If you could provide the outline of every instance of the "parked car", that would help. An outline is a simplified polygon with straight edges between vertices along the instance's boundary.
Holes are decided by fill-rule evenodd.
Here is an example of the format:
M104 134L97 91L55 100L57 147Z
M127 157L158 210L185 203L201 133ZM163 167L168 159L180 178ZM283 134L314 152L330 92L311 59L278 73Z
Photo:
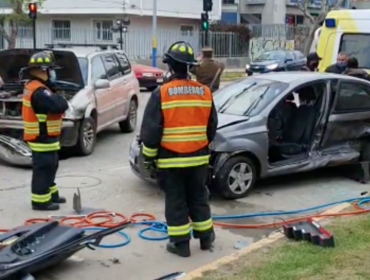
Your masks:
M89 48L81 49L67 48L65 49L52 49L57 63L63 68L56 70L57 78L55 85L57 94L63 95L70 103L70 109L65 113L61 138L61 146L73 149L74 153L85 156L93 153L96 142L96 134L109 126L118 123L122 132L134 132L137 120L137 116L139 85L127 56L121 51L99 51ZM19 148L25 149L22 143L23 125L21 114L23 84L30 78L24 75L19 81L19 70L26 66L31 55L41 50L25 49L0 50L0 60L1 64L0 73L4 83L0 90L0 135L6 135L0 139L1 143L19 155L20 151L14 147L14 141L18 140ZM11 162L11 159L4 159Z
M158 68L145 65L139 64L136 62L132 61L132 67L139 82L140 87L145 88L150 91L154 91L159 85L163 84L164 80L164 72L163 70Z
M208 186L215 188L226 198L231 199L242 198L250 192L258 179L268 177L307 171L323 167L340 165L370 159L370 82L343 75L309 72L281 72L254 76L234 82L215 92L214 101L218 111L219 124L215 139L210 145L211 153ZM155 175L147 173L142 166L140 152L140 135L131 144L129 160L132 171L142 179L155 182Z
M304 55L300 51L286 50L275 50L269 51L263 53L258 57L250 64L246 64L246 72L249 77L255 73L266 73L270 72L291 71L299 71L306 63L306 59Z

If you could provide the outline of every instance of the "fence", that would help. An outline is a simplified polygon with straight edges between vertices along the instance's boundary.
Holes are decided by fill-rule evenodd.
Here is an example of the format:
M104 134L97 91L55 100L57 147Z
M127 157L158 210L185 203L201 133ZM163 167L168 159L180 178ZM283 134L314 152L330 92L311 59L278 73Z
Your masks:
M266 40L278 40L283 41L290 40L294 40L294 48L301 50L307 37L308 31L308 27L292 27L284 25L251 25L249 28L249 34L242 34L235 32L222 32L210 31L208 35L208 45L214 49L215 57L246 57L250 55L249 38L255 38ZM110 29L52 28L37 28L36 35L37 48L44 48L46 44L107 44L119 43L120 35L117 33L113 33ZM123 47L130 58L137 59L145 59L151 57L152 40L152 29L136 28L130 26L129 31L123 34ZM205 42L205 33L201 31L177 31L173 29L162 29L157 31L157 53L160 57L173 42L181 40L189 42L198 54ZM19 28L15 47L20 48L33 48L33 32L31 28L27 27ZM0 42L2 48L8 48L8 42L3 39Z

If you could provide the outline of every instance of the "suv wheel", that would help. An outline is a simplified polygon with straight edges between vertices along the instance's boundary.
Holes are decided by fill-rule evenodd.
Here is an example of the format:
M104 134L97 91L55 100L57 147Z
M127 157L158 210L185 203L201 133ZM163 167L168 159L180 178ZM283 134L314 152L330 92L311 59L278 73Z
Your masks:
M76 144L75 148L78 155L85 156L92 154L94 150L96 143L96 125L95 121L92 117L88 117L83 119L80 126L77 144Z
M122 133L123 132L127 133L132 132L135 130L137 122L137 103L134 101L136 100L131 100L129 106L129 111L126 120L119 122L119 126Z
M216 187L224 198L229 199L236 199L244 197L251 191L255 184L256 179L257 175L255 163L249 157L245 156L236 156L228 159L225 164L221 168L216 176L215 183Z

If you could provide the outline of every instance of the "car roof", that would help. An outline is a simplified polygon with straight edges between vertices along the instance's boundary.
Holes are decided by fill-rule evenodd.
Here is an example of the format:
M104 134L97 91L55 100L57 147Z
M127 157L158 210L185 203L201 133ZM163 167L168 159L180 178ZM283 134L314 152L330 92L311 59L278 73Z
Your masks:
M101 54L108 53L106 54L113 53L114 53L121 50L100 50L95 47L74 47L72 48L54 48L53 50L69 51L74 53L77 57L83 57L87 58L91 56L91 57L96 55Z
M299 82L297 83L308 82L313 81L321 79L335 79L348 80L359 81L359 79L354 77L349 76L340 74L324 73L316 72L300 71L295 72L273 72L260 75L251 76L258 79L265 79L274 81L279 82L289 83L294 83ZM363 81L365 80L360 80Z

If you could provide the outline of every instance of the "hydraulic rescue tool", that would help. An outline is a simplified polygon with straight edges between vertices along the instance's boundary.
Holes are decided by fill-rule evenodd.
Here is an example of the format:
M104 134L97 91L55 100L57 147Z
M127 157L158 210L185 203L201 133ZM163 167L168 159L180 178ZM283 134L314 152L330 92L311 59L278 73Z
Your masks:
M297 241L301 240L305 240L319 246L328 247L335 247L334 240L334 236L331 234L318 223L311 218L309 219L290 224L283 225L284 233L287 238L297 240Z

